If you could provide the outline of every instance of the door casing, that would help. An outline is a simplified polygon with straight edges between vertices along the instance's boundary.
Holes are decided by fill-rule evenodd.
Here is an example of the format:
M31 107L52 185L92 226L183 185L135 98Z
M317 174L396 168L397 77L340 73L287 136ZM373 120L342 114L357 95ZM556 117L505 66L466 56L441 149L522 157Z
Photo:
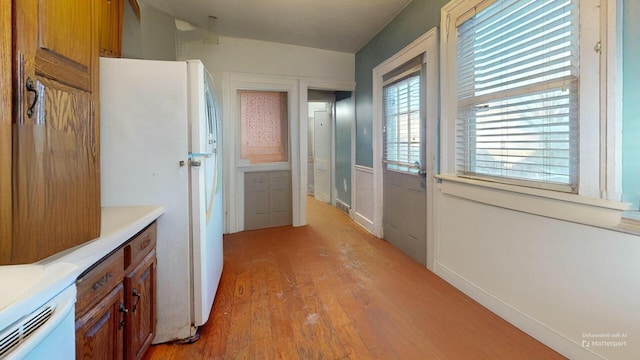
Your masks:
M223 135L225 140L223 144L225 204L225 233L234 233L244 230L244 184L244 171L238 168L236 158L239 153L239 133L237 102L235 95L238 89L268 90L285 91L289 92L289 109L290 163L286 164L267 165L260 169L254 170L291 170L293 226L306 226L307 159L308 107L308 89L331 91L355 91L355 83L350 81L328 80L309 78L283 77L227 72L223 74Z

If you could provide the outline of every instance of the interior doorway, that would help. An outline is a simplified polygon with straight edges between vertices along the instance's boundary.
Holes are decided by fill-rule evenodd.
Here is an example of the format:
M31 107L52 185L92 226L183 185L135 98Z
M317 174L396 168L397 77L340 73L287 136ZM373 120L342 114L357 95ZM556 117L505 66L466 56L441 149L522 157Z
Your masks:
M325 91L309 90L308 95L308 131L307 192L309 196L313 196L318 201L335 205L334 182L335 161L334 148L335 135L334 131L335 115L335 96L334 92Z

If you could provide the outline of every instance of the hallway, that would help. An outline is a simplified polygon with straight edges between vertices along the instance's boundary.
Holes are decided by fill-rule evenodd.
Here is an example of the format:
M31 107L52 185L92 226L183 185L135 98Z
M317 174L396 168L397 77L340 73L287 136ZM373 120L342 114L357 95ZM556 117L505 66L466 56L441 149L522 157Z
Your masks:
M559 359L563 357L504 321L452 287L418 263L383 240L377 239L357 226L344 214L329 205L317 202L308 196L308 226L297 228L287 227L250 231L224 236L225 262L221 282L208 323L200 329L201 339L192 344L151 346L144 359L465 359Z

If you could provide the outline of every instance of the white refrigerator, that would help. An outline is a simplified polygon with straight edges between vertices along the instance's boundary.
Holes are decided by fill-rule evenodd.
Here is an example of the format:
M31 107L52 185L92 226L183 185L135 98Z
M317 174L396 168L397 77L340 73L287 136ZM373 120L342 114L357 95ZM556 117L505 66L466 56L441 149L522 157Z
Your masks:
M153 343L181 340L191 341L197 337L197 328L208 320L223 268L222 228L223 224L221 130L220 113L213 80L200 61L154 61L130 59L100 58L101 206L142 205L164 205L165 213L158 219L157 264L156 336Z

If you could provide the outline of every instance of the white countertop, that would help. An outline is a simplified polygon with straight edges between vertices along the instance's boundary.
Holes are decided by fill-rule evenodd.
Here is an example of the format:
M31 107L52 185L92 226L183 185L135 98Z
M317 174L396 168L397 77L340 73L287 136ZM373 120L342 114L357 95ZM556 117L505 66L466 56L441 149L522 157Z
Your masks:
M74 284L78 276L103 257L119 247L126 241L164 213L164 208L160 206L124 206L102 208L101 233L100 237L64 251L32 264L0 266L0 333L6 327L37 308L68 287Z

